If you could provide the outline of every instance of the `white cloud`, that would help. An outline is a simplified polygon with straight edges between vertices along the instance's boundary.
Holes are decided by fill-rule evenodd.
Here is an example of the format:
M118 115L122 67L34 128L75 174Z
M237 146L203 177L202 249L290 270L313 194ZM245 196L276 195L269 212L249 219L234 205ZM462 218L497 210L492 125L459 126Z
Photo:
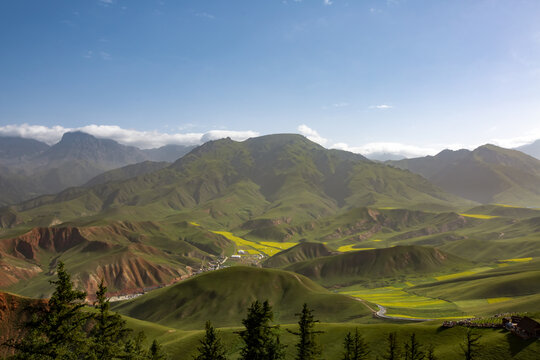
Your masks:
M122 144L136 146L143 149L159 147L169 144L190 145L198 145L210 140L214 140L227 137L237 141L241 141L251 137L259 136L258 132L249 131L212 130L204 133L199 132L185 133L164 133L156 131L141 131L130 129L125 129L115 125L91 125L75 128L68 128L60 126L49 127L38 125L20 124L22 125L12 125L0 126L0 135L5 136L13 136L36 139L51 145L57 143L62 137L64 133L74 131L81 131L90 134L99 138L106 138L114 140Z
M386 153L404 156L409 158L430 155L434 155L440 152L441 148L423 147L392 142L373 142L375 143L370 143L359 146L350 146L345 143L337 143L332 145L331 148L343 150L361 154L368 157L372 154L382 153Z
M100 55L103 60L110 60L112 58L110 54L106 52L102 51L101 50Z
M329 0L324 0L324 5L327 5L328 6L333 4L333 1Z
M529 144L539 139L540 139L540 129L534 129L527 134L527 135L516 137L503 139L499 138L491 139L489 142L495 145L506 148L514 148L525 145Z
M377 109L384 110L393 108L393 106L391 105L386 104L383 104L379 105L373 105L368 108L373 109Z
M212 14L204 12L199 12L195 14L198 18L199 17L210 19L215 19L215 16Z
M310 128L307 125L303 124L299 125L297 129L299 132L310 140L324 146L328 141L327 139L320 136L317 131L314 130Z

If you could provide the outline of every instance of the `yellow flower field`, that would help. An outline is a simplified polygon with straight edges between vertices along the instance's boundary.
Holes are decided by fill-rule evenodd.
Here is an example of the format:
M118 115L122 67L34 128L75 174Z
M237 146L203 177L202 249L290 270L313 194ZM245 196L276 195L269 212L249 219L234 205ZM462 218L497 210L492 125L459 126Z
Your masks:
M349 245L341 246L337 249L337 251L342 252L356 251L365 250L371 250L375 248L356 248L352 247L356 245L353 244Z
M462 213L458 215L460 215L466 217L481 219L489 219L498 218L498 216L494 216L481 214L468 214Z
M283 249L273 247L266 245L260 244L256 242L246 240L235 235L230 232L222 231L211 231L217 234L221 235L232 241L236 243L237 246L242 247L242 250L246 250L250 254L254 254L263 253L269 256L271 256L281 251ZM250 248L255 250L257 251L250 251Z
M480 268L475 268L470 270L458 273L451 274L439 276L434 278L438 281L442 281L461 277L473 275L484 271L490 270L493 268L489 267L478 267Z
M499 260L502 262L527 262L532 261L533 258L531 257L527 257L525 258L519 258L509 259Z

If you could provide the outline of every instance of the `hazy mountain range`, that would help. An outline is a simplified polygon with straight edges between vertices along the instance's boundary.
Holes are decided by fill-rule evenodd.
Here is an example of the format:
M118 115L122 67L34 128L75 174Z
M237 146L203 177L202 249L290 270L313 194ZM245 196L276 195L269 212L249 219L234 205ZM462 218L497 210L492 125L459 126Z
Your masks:
M69 187L83 185L94 177L110 170L146 161L172 162L190 151L193 147L174 145L170 145L155 149L143 150L133 147L122 145L110 139L99 139L81 132L65 133L60 142L52 146L30 139L7 137L0 137L0 184L4 185L0 188L0 205L13 204L39 195L59 192ZM130 169L129 175L134 175L146 171L148 165Z

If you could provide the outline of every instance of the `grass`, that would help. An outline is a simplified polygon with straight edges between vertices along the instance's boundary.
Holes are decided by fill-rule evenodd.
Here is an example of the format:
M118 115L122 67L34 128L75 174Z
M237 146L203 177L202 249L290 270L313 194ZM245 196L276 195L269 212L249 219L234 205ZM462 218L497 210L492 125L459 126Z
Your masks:
M331 292L303 276L285 271L273 269L264 269L242 266L235 266L221 270L207 272L171 286L156 290L132 300L112 305L114 309L126 315L143 320L155 322L165 326L171 326L187 330L202 329L206 320L211 320L217 326L237 326L250 303L256 300L268 300L274 307L274 317L280 321L294 321L295 315L302 307L302 303L307 303L316 310L319 318L324 321L351 321L365 317L370 318L371 311L363 304L349 297Z
M340 359L343 351L343 339L348 332L353 332L357 329L365 339L370 350L369 359L382 358L387 349L386 339L389 332L397 332L398 344L403 344L411 334L415 333L419 342L426 347L430 344L434 345L437 359L444 360L455 360L461 352L460 345L464 340L467 330L463 327L444 329L440 327L439 321L420 324L413 323L405 324L397 324L376 322L372 324L328 323L317 323L314 330L323 331L317 338L322 350L321 359ZM535 360L540 352L540 341L524 341L506 332L495 329L478 329L477 333L481 336L480 341L481 349L478 360L502 360L511 358L517 360ZM199 341L204 335L204 331L200 330L186 331L136 320L126 317L128 325L136 330L144 330L148 335L148 346L155 337L172 359L191 360L197 353L197 349L200 345ZM239 358L242 343L237 332L243 329L238 323L235 327L223 327L218 329L218 333L225 346L228 358L235 360ZM286 347L286 360L295 359L297 338L286 330L297 331L298 327L293 323L280 323L280 340Z
M338 247L337 251L340 252L359 251L368 250L372 250L375 248L358 248L354 247L358 245L354 244L350 244L352 245L347 245Z
M387 287L356 290L349 290L343 289L339 293L359 298L386 307L388 316L415 318L428 318L435 319L461 317L466 316L456 305L450 302L439 299L415 295L404 290L404 288L393 286Z
M438 281L442 281L459 278L475 274L493 269L490 267L479 267L473 269L462 272L444 275L438 276L434 278Z

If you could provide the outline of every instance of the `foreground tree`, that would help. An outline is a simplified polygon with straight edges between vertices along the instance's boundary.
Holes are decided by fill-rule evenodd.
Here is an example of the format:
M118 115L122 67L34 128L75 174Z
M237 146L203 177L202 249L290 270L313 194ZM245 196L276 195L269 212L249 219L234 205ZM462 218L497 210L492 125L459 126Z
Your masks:
M127 328L124 320L118 315L109 312L109 302L105 295L107 290L102 281L96 294L97 300L95 304L98 313L82 311L86 293L74 289L69 275L64 268L64 264L60 262L57 267L58 280L50 282L55 286L55 290L48 302L31 306L28 310L33 314L31 320L25 323L23 328L24 334L22 338L8 340L4 345L11 347L15 350L15 355L10 359L47 360L114 360L118 359L133 360L162 360L167 359L155 340L150 350L144 348L143 344L145 339L144 333L139 333L136 337L131 336L132 330ZM90 329L87 333L86 328Z
M426 359L427 360L437 360L437 358L434 353L435 348L434 347L433 345L429 345L427 350Z
M220 340L216 331L209 321L207 321L205 327L206 332L204 338L200 341L201 345L198 349L199 355L193 358L196 360L227 360L225 350Z
M65 270L64 265L61 261L57 267L58 280L49 282L56 286L55 290L47 304L40 304L29 309L33 314L31 320L24 324L25 337L18 340L9 340L5 345L13 348L16 352L12 359L49 359L62 360L83 359L88 356L89 342L83 328L90 316L81 311L87 294L73 289L70 276Z
M407 360L423 360L425 357L425 355L420 344L416 339L416 334L412 333L410 337L410 340L404 344L404 359Z
M299 340L296 345L297 351L296 360L315 360L320 356L321 352L320 346L318 344L316 338L317 335L323 333L322 331L315 331L314 328L315 324L320 321L314 319L313 310L308 308L307 303L303 304L302 312L295 315L300 317L298 322L299 328L298 332L287 330L292 334L299 336Z
M478 358L480 346L479 341L481 336L476 334L469 328L467 332L464 344L460 344L465 360L473 360Z
M241 350L241 359L248 360L278 360L284 358L284 351L285 347L280 343L278 332L278 326L269 325L273 319L273 315L271 307L267 301L261 304L258 300L249 305L247 317L242 322L246 330L238 332L244 343L244 345Z
M397 332L393 332L388 334L387 341L387 351L383 358L383 359L388 360L398 360L400 356L400 350L397 341Z
M362 336L358 331L357 327L353 336L349 331L344 340L344 351L343 360L362 360L366 359L369 353L368 347Z
M99 313L94 317L95 323L93 328L90 332L90 338L92 342L92 349L97 359L118 359L126 357L125 344L131 334L132 330L127 328L124 320L118 315L109 311L110 305L109 301L106 297L107 290L102 280L99 285L96 294L96 303L94 304Z

